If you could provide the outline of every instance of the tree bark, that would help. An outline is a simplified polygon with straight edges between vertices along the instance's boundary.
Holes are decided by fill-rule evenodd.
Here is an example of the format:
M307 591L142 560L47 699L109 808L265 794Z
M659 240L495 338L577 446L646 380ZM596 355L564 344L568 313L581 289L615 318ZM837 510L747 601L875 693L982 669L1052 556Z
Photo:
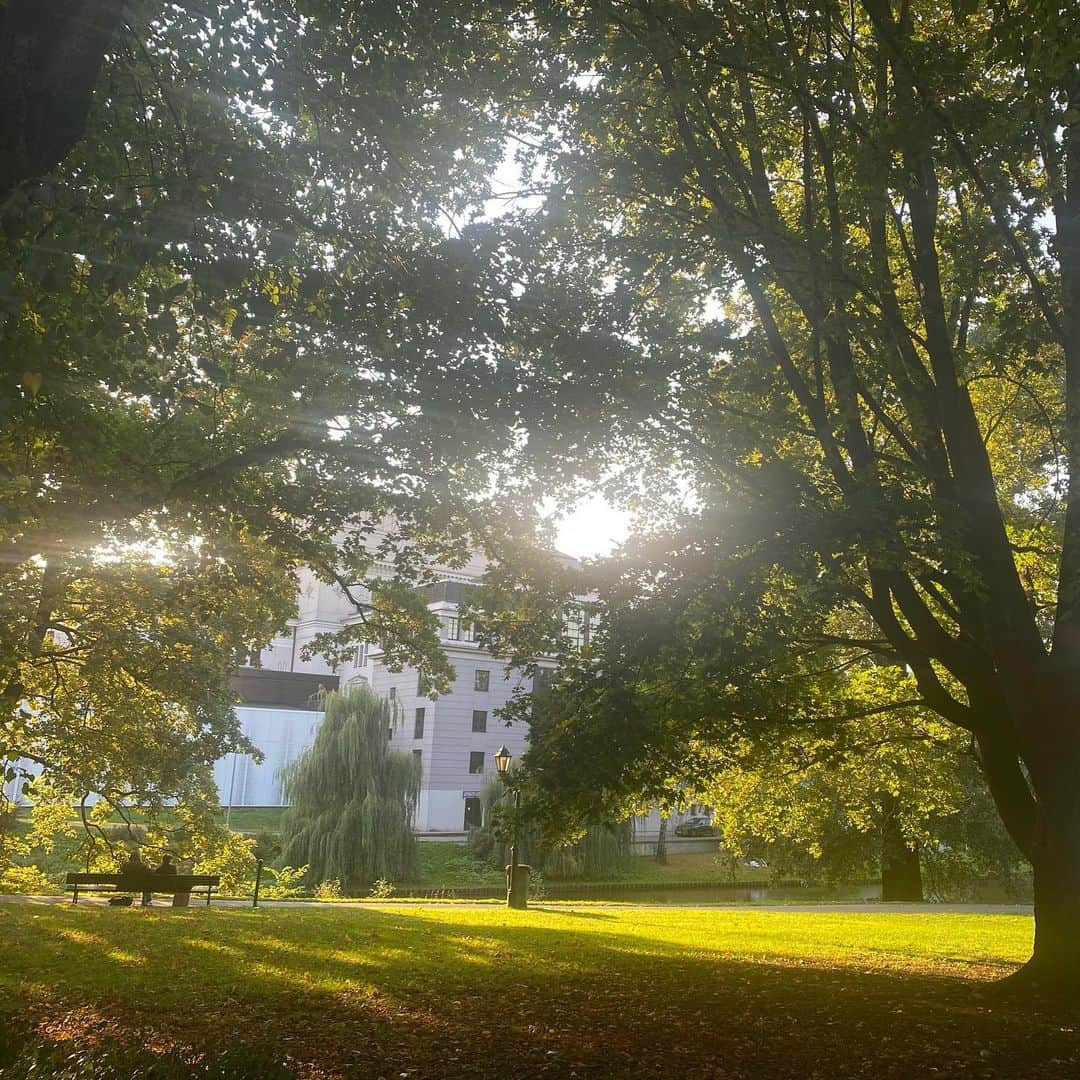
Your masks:
M908 845L902 832L895 811L895 799L887 794L883 800L882 844L881 857L882 901L911 901L918 902L924 900L920 860L918 851Z
M1080 829L1074 824L1066 829L1055 829L1042 848L1034 868L1035 931L1032 956L1024 972L1036 981L1071 987L1074 992L1080 991Z
M1074 993L1080 992L1080 781L1080 736L1069 730L1075 711L1058 707L1045 744L1045 754L1030 764L1031 778L1037 801L1037 811L1033 856L1035 927L1033 953L1024 974L1038 981L1069 986Z
M667 840L668 818L661 815L655 851L655 858L656 862L662 865L667 865Z
M1034 862L1036 826L1038 808L1026 776L1022 768L1015 742L1012 738L1002 734L1005 726L1002 719L997 724L984 726L976 740L980 766L989 790L1006 830L1020 851L1029 862Z
M1056 228L1055 249L1060 269L1065 366L1065 397L1066 409L1064 437L1069 482L1054 634L1054 652L1076 662L1080 655L1080 338L1080 118L1080 83L1079 79L1068 91L1068 115L1073 119L1063 126L1064 189L1054 199Z
M10 0L0 11L0 202L7 198L17 186L27 180L43 176L60 164L85 132L95 87L108 49L123 21L123 0Z

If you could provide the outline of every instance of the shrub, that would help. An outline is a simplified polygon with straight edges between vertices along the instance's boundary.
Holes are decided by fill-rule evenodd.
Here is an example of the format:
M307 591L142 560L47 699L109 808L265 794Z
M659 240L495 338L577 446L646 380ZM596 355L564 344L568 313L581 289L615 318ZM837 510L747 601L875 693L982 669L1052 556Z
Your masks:
M370 892L370 897L378 899L389 899L394 895L395 889L393 882L383 879L379 879L374 882Z
M340 881L336 879L329 879L319 883L314 890L314 896L318 899L340 899L343 895Z
M254 854L256 859L260 859L266 864L272 864L282 853L282 839L280 833L268 830L264 830L254 834Z
M219 874L221 878L220 890L223 894L246 895L251 894L255 872L255 840L237 833L224 833L214 837L209 843L209 847L196 861L195 873L204 874Z
M7 894L56 894L61 892L48 877L36 866L21 866L13 865L5 868L0 875L0 893Z
M545 856L542 868L544 873L553 880L567 880L581 877L581 866L574 854L567 848L557 848L548 852Z
M309 867L305 865L301 867L284 866L278 869L264 867L264 873L268 873L272 879L265 885L261 887L261 895L271 899L291 899L310 894L310 890L306 884L305 879L309 872Z
M544 877L541 871L537 870L530 875L528 895L531 900L543 900L546 896L546 891Z

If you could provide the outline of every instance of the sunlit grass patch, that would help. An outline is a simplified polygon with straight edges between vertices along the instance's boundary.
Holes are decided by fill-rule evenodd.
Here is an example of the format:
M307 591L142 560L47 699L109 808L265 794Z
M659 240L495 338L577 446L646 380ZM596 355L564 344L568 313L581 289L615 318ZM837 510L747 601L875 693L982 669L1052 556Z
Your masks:
M733 1076L815 1075L815 1068L784 1072L799 1061L829 1062L829 1076L908 1076L967 1067L955 1027L980 1029L980 1044L1014 1063L996 1073L981 1056L979 1076L1068 1076L1076 1065L1074 1035L1059 1022L1040 1026L1025 1014L980 1004L982 989L1027 958L1032 919L1019 915L911 914L554 906L517 912L500 907L366 905L362 908L174 909L124 911L98 907L0 910L0 936L12 949L0 971L1 1000L27 1024L45 1027L55 1039L66 1014L101 1013L113 1034L203 1053L227 1042L293 1063L307 1076L515 1076L521 1074L713 1077L717 1061ZM903 1015L905 1038L898 1038L896 1016Z

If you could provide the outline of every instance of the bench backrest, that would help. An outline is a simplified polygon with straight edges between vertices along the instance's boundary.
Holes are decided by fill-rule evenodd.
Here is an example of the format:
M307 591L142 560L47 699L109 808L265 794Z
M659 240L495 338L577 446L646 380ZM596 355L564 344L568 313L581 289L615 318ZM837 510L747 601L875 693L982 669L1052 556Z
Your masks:
M182 891L186 888L195 887L217 887L220 883L220 875L192 875L158 874L151 872L137 874L103 873L79 873L69 872L66 876L66 884L71 885L114 885L133 889L155 887L164 891Z

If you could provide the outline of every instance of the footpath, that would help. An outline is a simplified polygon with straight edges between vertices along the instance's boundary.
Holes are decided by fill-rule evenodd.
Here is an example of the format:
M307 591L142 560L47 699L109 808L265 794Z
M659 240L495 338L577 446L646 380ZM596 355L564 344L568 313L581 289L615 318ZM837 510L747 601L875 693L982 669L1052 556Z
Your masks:
M767 912L806 913L973 914L1033 915L1033 905L1013 904L903 902L877 902L757 903L750 901L665 903L645 903L571 900L561 901L542 900L529 903L530 909L563 911L579 909L617 908L654 909L682 908L726 910L745 909ZM325 910L340 908L410 908L436 906L487 908L500 906L501 901L433 900L396 900L392 899L337 901L260 899L258 908L317 908ZM0 903L54 906L71 903L69 895L44 895L0 894ZM252 908L252 900L214 898L212 908ZM151 906L155 910L199 911L207 909L204 903L195 902L188 908L173 908L168 900L160 899ZM107 906L108 897L104 895L80 897L79 905Z

